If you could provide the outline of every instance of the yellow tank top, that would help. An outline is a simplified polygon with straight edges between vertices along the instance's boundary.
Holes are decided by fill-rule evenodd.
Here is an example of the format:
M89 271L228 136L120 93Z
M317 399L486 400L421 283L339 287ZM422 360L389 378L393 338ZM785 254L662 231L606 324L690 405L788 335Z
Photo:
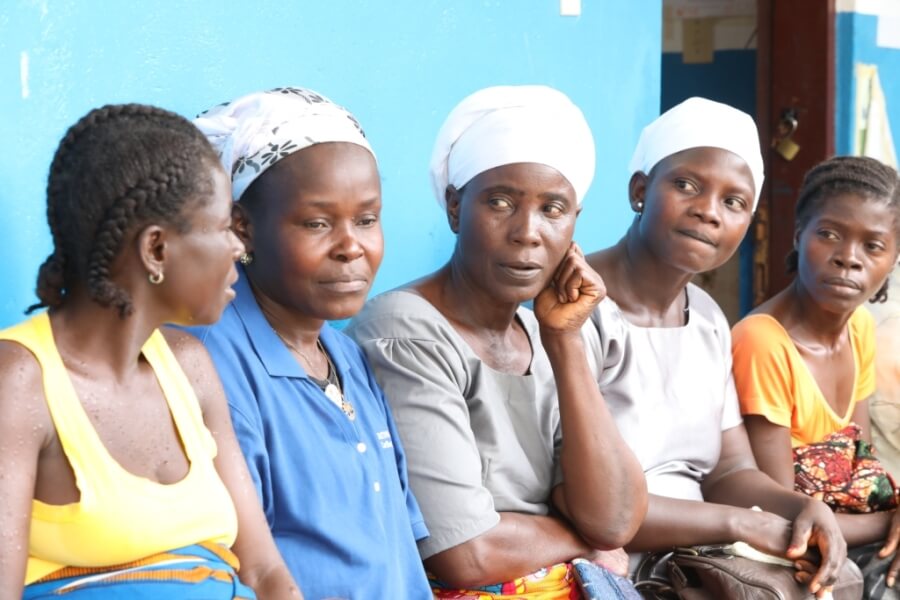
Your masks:
M108 453L77 397L54 341L47 312L0 332L0 339L17 342L30 350L41 364L44 393L61 445L74 472L80 495L79 502L63 505L49 505L34 499L32 506L26 585L65 566L100 567L134 561L157 553L209 540L231 547L237 535L237 517L232 500L212 463L217 451L215 441L203 422L200 407L192 387L160 332L155 330L141 351L155 373L167 402L190 465L186 478L173 484L161 484L128 472Z

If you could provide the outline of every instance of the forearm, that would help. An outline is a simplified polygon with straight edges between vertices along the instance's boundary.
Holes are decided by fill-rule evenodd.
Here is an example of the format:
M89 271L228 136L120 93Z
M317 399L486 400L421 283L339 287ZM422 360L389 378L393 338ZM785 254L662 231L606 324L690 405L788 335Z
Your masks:
M764 473L756 469L742 469L722 477L712 486L704 487L704 497L711 502L746 508L757 506L764 510L792 520L798 515L812 498L785 488Z
M866 514L834 514L848 547L854 547L873 542L886 540L894 511L883 511Z
M641 466L619 433L588 365L580 334L564 336L542 336L554 373L558 391L563 442L560 460L564 481L565 511L580 534L593 546L606 549L620 547L629 541L637 530L646 512L646 482Z
M647 514L635 537L625 548L630 552L657 551L679 546L686 546L732 542L737 539L735 523L739 509L729 506L707 502L676 499L650 494Z
M565 562L588 553L592 550L566 523L555 517L506 512L501 512L499 524L475 538L426 559L425 564L429 571L442 581L452 586L464 589L504 582L529 574L549 565Z
M303 600L303 596L290 574L285 565L281 563L266 570L258 569L247 572L242 568L240 575L243 582L255 591L259 600L281 599L288 600Z

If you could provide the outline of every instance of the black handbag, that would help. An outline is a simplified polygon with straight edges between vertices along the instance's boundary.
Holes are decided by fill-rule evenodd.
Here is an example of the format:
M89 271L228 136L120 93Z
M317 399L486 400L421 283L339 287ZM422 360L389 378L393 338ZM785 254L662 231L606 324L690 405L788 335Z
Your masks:
M848 561L853 561L861 571L864 583L864 589L863 600L895 600L900 599L900 594L895 589L887 588L886 583L886 575L894 556L892 555L885 558L879 558L878 553L884 542L877 542L848 549Z

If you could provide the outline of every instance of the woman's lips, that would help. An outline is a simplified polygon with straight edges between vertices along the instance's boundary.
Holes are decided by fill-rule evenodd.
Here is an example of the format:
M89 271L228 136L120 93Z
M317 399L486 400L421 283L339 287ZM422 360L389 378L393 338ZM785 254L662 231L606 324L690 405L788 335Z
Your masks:
M543 270L541 265L538 263L530 262L517 262L501 263L499 266L501 270L513 279L524 280L531 280L539 276Z
M340 279L321 281L320 286L335 293L355 293L366 290L368 286L368 280L363 278L350 278L346 279Z

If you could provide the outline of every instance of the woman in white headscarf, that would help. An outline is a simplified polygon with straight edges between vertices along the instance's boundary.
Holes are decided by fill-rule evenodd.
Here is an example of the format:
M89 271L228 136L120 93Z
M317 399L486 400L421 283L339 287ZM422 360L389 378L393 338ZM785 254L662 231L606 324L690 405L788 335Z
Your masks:
M587 257L589 264L601 274L610 292L596 308L584 332L598 385L623 436L637 455L645 472L650 496L648 514L628 549L637 552L742 540L763 551L793 559L801 558L809 546L817 546L823 557L819 567L807 564L797 572L798 580L808 582L811 591L823 594L834 580L846 555L846 547L833 517L825 504L785 489L757 469L740 414L731 371L731 346L728 322L712 298L690 282L695 275L719 267L734 253L750 225L764 178L757 131L750 116L727 105L693 97L660 116L643 131L630 166L629 200L636 217L618 244Z
M601 279L589 268L572 240L577 214L594 172L594 141L581 111L561 92L542 86L484 88L463 100L450 114L439 132L430 168L435 194L458 241L448 263L433 274L371 300L347 330L365 351L393 409L408 458L411 485L418 498L431 536L418 544L438 598L575 598L571 560L582 555L600 560L596 551L620 547L630 539L644 515L646 491L639 465L618 434L589 372L579 329L605 292ZM609 586L631 587L602 570ZM519 305L534 299L534 312Z
M414 541L428 536L415 500L408 487L403 450L383 395L356 344L326 322L349 318L362 307L382 258L381 187L375 156L355 117L316 92L297 88L282 88L246 96L209 110L194 121L216 148L233 184L233 228L245 246L234 299L215 326L195 331L210 352L223 381L237 435L279 550L308 598L397 598L421 600L432 597Z

